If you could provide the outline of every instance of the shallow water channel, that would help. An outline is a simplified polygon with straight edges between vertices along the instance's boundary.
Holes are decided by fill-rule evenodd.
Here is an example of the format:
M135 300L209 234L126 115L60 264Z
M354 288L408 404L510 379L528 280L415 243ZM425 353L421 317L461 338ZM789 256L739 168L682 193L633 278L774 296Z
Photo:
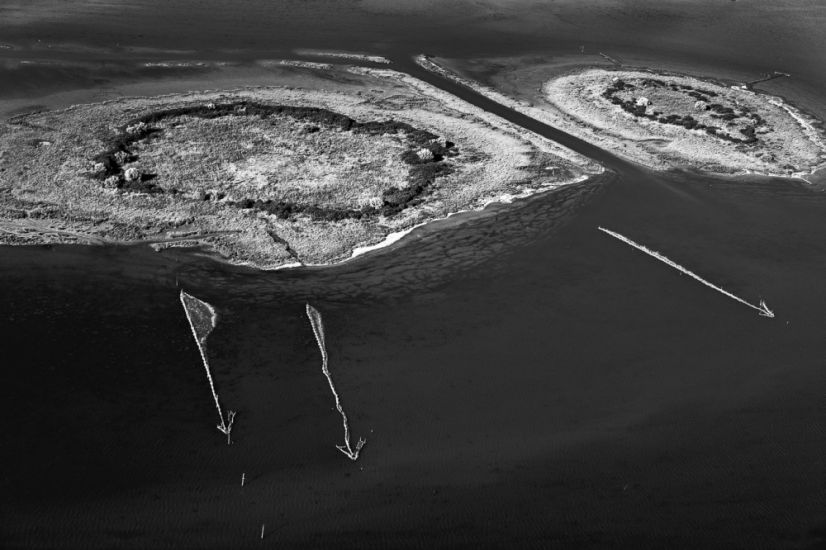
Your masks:
M478 544L577 547L812 547L822 539L824 524L824 333L826 246L823 236L826 195L795 181L759 178L723 179L687 173L652 173L419 69L407 56L422 50L391 55L396 67L596 159L608 168L604 175L573 187L429 224L392 246L336 267L264 272L228 267L186 252L156 253L143 247L0 247L0 320L4 441L0 449L0 545L7 547L214 547L256 545L261 524L267 524L266 544L294 546L381 547ZM223 407L238 411L232 446L225 445L197 351L176 295L179 287L215 305L222 317L207 346ZM334 448L343 435L303 306L308 300L324 315L331 369L355 438L368 439L358 463L349 461ZM652 248L752 303L764 298L778 316L770 320L596 230L605 226Z

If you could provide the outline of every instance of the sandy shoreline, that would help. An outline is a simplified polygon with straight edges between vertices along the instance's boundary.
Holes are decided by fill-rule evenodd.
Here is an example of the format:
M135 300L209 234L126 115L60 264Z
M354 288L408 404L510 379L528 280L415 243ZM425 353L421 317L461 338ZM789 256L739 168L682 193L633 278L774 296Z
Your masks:
M479 207L450 212L442 217L430 219L408 228L389 234L382 242L356 247L349 258L337 262L325 264L305 264L297 263L280 266L276 270L300 267L326 267L342 264L374 251L386 248L398 242L412 232L431 223L448 219L459 215L482 211L490 205L501 204L509 204L517 200L526 199L544 193L553 191L560 188L584 182L594 176L582 176L577 180L559 185L551 185L544 189L526 190L519 194L505 194L486 200Z
M620 68L572 62L549 73L549 81L542 80L539 89L524 89L519 100L493 87L463 76L443 62L421 55L416 57L416 62L422 67L470 88L479 93L512 109L581 138L621 157L654 170L683 169L696 170L721 175L755 175L803 179L807 181L826 165L826 148L823 143L822 132L817 128L823 124L776 96L734 88L727 83L711 79L700 79L673 72L654 71L650 69ZM775 107L787 114L789 119L797 124L797 129L786 126L781 133L801 135L817 151L810 154L805 169L791 169L785 166L772 167L750 155L744 156L737 152L720 152L723 141L708 138L698 141L690 135L680 135L674 131L664 134L657 128L632 128L614 113L603 115L589 103L587 109L598 114L583 118L584 107L574 91L560 88L559 82L575 80L582 75L600 72L615 78L651 77L689 82L697 86L716 87L716 91L726 90L740 95L741 101L753 98L765 108ZM657 139L674 142L664 147L657 143ZM505 71L504 66L494 66L493 71L500 69L499 78ZM711 150L702 142L717 143ZM686 155L681 152L687 145L692 152ZM785 143L789 138L780 137L779 144ZM735 162L731 156L741 155Z
M97 103L76 104L62 110L17 116L10 120L15 126L5 132L9 146L0 162L11 168L24 157L8 157L26 141L45 144L39 150L44 165L78 153L50 145L68 139L35 129L59 125L61 117L69 117L82 126L87 111L107 110L101 119L114 117L125 108L140 112L167 105L189 105L230 97L237 101L274 101L330 108L360 117L392 116L445 134L459 144L460 156L453 173L434 187L423 204L391 217L382 217L369 225L316 223L309 240L275 217L262 221L280 236L274 244L265 236L251 238L250 217L240 225L223 214L217 218L208 213L220 203L197 204L200 214L182 209L158 195L120 195L131 208L153 208L159 223L170 219L191 221L174 223L174 231L128 230L129 238L108 235L105 228L107 215L95 214L102 222L84 241L94 243L153 241L155 250L184 246L201 246L223 262L262 269L290 268L300 265L332 265L393 244L418 226L464 211L480 209L493 202L504 202L580 181L603 170L595 163L542 137L511 124L408 75L389 70L324 64L289 60L273 60L265 69L300 74L299 88L249 86L154 96L110 99ZM83 217L47 205L56 201L55 192L85 193L86 183L77 179L85 170L81 157L60 166L60 177L77 183L44 193L37 185L38 178L53 178L47 168L28 175L19 191L13 184L5 212L8 227L21 229L15 236L5 232L7 244L84 242ZM89 202L87 195L74 194L67 206L106 213L117 196L103 194ZM340 84L327 77L330 72L347 73L358 79L355 83ZM32 222L28 204L39 205L37 224ZM345 237L323 236L326 227L335 232L345 229ZM146 220L146 209L126 216L138 216ZM159 216L157 208L174 208ZM82 156L90 155L91 140ZM61 220L55 224L48 221L55 215ZM236 248L241 242L248 252ZM101 133L91 127L85 132ZM462 162L464 153L471 162Z
M432 222L383 249L339 267L274 272L231 267L182 248L155 253L147 246L0 246L0 329L6 342L4 443L0 449L0 547L5 549L182 548L523 548L816 549L826 546L823 333L826 195L796 181L645 169L577 140L610 170L595 178L506 206ZM818 2L639 0L633 2L508 0L457 2L362 0L355 2L165 0L13 0L0 3L0 41L22 48L0 56L68 60L68 64L0 70L0 116L126 97L283 85L286 74L297 87L336 88L356 75L325 83L301 67L257 64L255 60L289 58L296 47L385 53L412 73L550 137L558 132L412 67L411 56L428 50L450 59L449 67L512 98L535 103L550 65L600 63L599 49L627 64L744 82L776 69L793 74L758 87L826 121L826 35ZM231 447L215 429L216 413L197 349L178 299L180 286L215 305L221 317L208 346L221 403L240 412ZM783 319L774 324L605 236L596 226L610 227L666 253L747 298L765 297ZM324 315L333 375L356 436L370 440L356 464L335 450L343 435L305 310L308 300ZM141 61L208 60L212 57L240 62L234 67L137 67ZM376 148L387 138L370 136Z

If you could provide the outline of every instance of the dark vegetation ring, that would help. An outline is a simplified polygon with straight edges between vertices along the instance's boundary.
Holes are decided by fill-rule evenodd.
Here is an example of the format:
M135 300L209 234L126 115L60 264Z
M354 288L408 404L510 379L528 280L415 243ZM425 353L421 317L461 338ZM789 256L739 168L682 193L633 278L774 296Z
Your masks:
M116 187L125 191L149 193L177 193L177 190L166 190L155 182L156 174L143 174L138 181L127 181L124 175L123 163L134 162L138 158L131 150L132 145L164 131L152 125L166 119L184 116L212 119L224 116L259 116L263 119L273 116L290 116L296 120L310 124L308 132L318 131L322 126L371 135L404 133L408 147L401 155L401 160L410 166L407 186L403 188L391 187L382 193L382 206L364 206L359 209L337 208L291 202L246 198L230 203L240 208L251 208L273 214L284 220L298 214L308 215L315 220L336 221L346 219L360 219L379 215L390 216L398 213L406 208L420 203L437 178L452 173L452 167L446 158L458 156L458 148L450 141L439 141L437 136L425 130L418 129L407 123L393 120L360 122L349 117L323 108L269 105L245 101L165 109L146 114L131 120L122 126L117 134L108 141L106 150L95 157L94 161L103 164L103 171L93 176L98 179L117 178ZM423 158L417 153L426 148L431 154Z
M742 116L750 119L751 125L739 130L743 138L734 137L720 132L721 128L717 126L710 126L700 123L690 115L683 116L675 114L664 116L657 112L648 115L646 105L638 105L632 100L624 100L616 95L617 91L637 89L635 85L627 83L622 80L617 80L602 93L603 97L637 118L644 118L664 124L682 126L687 129L705 130L708 134L733 143L747 144L751 145L758 141L755 133L756 127L763 123L763 119L757 113L747 112ZM673 84L668 85L660 81L648 79L643 84L659 87L669 86L673 91L682 91L699 101L705 102L704 110L713 112L710 117L727 121L733 120L738 117L734 112L733 108L710 102L710 97L717 97L718 94L710 90L696 89L690 86Z

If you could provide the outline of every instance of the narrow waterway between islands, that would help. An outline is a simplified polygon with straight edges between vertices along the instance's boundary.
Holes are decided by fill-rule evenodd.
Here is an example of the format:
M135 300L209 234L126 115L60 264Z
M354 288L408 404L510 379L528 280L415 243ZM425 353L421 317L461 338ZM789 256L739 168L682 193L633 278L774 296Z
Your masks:
M266 272L234 268L184 252L156 253L144 247L0 247L0 289L5 443L0 447L2 547L241 547L254 545L262 522L273 532L264 544L347 548L457 545L714 548L803 547L820 541L824 508L823 313L826 309L824 220L826 197L794 181L760 178L725 179L679 172L653 173L420 69L410 58L393 58L395 67L605 164L609 171L586 183L424 226L396 245L335 267ZM217 306L221 319L208 344L216 387L225 407L238 411L231 447L215 429L213 402L177 295L179 286ZM308 300L323 314L332 373L354 435L368 440L357 463L337 452L341 431L304 309ZM739 296L766 300L778 316L769 320L597 231L597 225L616 230L669 256Z

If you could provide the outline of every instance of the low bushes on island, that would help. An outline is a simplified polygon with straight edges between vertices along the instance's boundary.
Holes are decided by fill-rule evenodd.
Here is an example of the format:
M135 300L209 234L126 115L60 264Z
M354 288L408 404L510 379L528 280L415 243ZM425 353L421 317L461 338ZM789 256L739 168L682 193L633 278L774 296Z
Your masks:
M407 147L401 154L401 161L409 166L407 186L392 187L383 191L380 205L373 204L355 208L343 208L300 203L296 201L253 198L244 198L231 203L239 208L260 210L285 220L296 215L305 215L315 220L334 221L380 215L389 216L399 213L408 206L417 204L438 178L453 172L448 160L459 153L454 143L404 122L393 120L360 122L345 115L322 108L263 104L249 101L237 101L226 103L170 108L149 113L133 119L121 126L119 132L109 140L105 151L93 158L98 168L91 176L105 182L106 186L131 192L160 193L167 191L156 180L157 174L136 174L136 169L125 166L138 160L133 148L137 143L157 137L165 130L158 125L165 121L185 116L206 119L233 116L269 118L275 116L286 116L305 124L304 132L312 135L323 128L369 135L403 135Z
M702 111L708 111L710 118L718 119L728 122L736 120L747 120L748 127L739 129L739 133L742 137L728 133L717 126L706 124L696 119L691 115L671 114L663 116L661 112L648 112L648 101L643 104L634 99L624 99L618 95L621 91L640 90L639 86L616 78L605 90L602 94L603 98L620 107L625 111L637 118L642 118L663 124L681 126L689 130L704 130L708 134L732 143L747 144L755 144L758 140L755 134L755 128L763 122L760 116L745 109L738 113L731 107L727 107L719 103L709 103L711 97L718 97L718 93L704 89L696 89L690 86L673 84L668 86L673 92L683 93L697 100L696 106L700 106ZM640 84L647 87L661 88L668 85L663 82L651 79L645 79Z

